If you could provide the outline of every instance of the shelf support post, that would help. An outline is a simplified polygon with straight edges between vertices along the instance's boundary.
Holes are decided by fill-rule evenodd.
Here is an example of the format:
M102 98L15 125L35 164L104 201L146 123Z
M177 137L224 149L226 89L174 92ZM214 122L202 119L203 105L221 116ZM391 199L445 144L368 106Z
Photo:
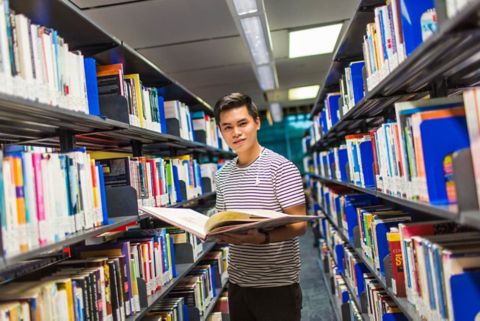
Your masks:
M136 140L132 140L131 143L133 156L135 157L139 157L143 156L143 151L142 149L143 145L140 141Z
M76 140L75 135L72 130L64 129L60 129L59 131L60 149L63 153L72 151L75 148L76 144Z
M444 78L434 80L431 84L430 91L430 95L432 98L439 97L444 97L448 96L448 89L447 80Z

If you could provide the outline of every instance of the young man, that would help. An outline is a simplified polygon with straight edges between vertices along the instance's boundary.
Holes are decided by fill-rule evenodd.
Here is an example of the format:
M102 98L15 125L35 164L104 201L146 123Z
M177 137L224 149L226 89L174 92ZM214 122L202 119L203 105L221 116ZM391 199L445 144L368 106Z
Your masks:
M217 192L216 210L241 209L264 209L273 210L293 215L306 215L305 201L300 174L294 164L282 156L261 146L257 139L257 132L260 128L260 121L257 108L249 96L238 93L233 93L222 98L216 103L214 113L222 135L238 157L226 163L216 176ZM301 317L302 293L299 285L300 261L298 237L306 232L306 224L301 222L267 231L252 230L245 234L228 234L222 237L222 241L230 243L229 268L229 304L231 321L300 321Z

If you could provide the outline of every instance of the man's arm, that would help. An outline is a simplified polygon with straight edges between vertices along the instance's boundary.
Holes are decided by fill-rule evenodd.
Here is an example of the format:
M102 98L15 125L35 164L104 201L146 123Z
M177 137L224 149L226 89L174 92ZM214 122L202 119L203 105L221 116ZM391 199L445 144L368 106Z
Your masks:
M297 222L299 223L294 223L284 226L276 228L267 232L269 234L270 242L271 243L283 241L291 239L297 236L303 235L306 231L307 225L305 222ZM262 232L261 232L256 229L252 229L247 232L247 234L230 233L222 234L220 237L220 241L237 245L245 243L257 244L261 244L265 242L267 236ZM303 204L295 205L284 209L283 212L292 215L306 215L306 208L305 203Z

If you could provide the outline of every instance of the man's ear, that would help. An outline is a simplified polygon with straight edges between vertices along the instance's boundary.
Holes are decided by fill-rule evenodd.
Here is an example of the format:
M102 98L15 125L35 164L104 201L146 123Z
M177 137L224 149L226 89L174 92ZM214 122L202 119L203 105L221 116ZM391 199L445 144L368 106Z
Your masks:
M257 125L257 130L260 130L261 126L261 121L259 116L255 119L256 127Z

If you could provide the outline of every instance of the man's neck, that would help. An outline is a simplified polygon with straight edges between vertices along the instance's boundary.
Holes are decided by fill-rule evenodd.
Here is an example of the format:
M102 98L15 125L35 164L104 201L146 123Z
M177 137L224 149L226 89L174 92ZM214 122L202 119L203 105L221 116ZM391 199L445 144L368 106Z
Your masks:
M237 165L241 167L244 167L249 165L255 161L259 156L262 150L262 147L257 142L257 144L253 146L248 150L243 153L239 154L238 153L238 158Z

